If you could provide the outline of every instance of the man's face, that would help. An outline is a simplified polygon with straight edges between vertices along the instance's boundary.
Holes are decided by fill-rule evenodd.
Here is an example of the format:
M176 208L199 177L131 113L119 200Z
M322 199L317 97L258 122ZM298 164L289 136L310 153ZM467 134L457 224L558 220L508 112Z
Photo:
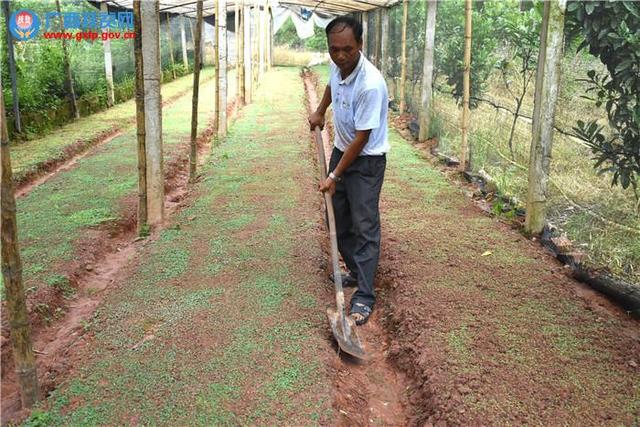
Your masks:
M351 28L345 25L337 25L328 36L328 43L329 53L332 60L342 72L351 72L357 64L359 59L359 52L362 47L362 42L358 43Z

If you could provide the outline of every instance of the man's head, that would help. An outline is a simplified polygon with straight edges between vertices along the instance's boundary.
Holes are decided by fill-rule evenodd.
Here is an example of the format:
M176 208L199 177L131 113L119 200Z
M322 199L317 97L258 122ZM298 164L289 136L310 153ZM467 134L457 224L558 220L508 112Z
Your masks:
M362 25L356 20L350 17L343 16L337 18L330 22L325 31L327 36L329 53L332 60L343 73L350 73L354 69L360 59L359 52L362 48Z

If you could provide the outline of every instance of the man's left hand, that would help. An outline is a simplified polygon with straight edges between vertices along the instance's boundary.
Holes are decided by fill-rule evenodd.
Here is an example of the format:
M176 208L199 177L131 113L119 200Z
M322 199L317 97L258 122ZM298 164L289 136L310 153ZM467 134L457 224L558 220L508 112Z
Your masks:
M335 181L328 177L327 177L324 182L321 182L319 186L319 191L324 192L329 192L329 196L333 196L336 190L336 185Z

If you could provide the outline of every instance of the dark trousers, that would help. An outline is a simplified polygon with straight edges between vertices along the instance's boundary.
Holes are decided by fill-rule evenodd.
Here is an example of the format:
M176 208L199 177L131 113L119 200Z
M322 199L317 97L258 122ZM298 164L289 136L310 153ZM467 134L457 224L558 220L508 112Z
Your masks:
M347 267L358 281L358 288L351 299L351 305L357 302L371 307L375 304L374 279L379 260L381 235L380 226L379 201L386 165L386 155L381 156L359 156L343 173L341 182L337 182L335 194L332 199L335 212L338 247ZM329 164L329 170L333 171L344 153L334 147Z

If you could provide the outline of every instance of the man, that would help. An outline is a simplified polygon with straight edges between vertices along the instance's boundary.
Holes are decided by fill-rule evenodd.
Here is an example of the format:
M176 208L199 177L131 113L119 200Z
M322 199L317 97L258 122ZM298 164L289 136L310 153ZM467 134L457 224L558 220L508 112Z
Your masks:
M362 54L362 25L351 17L338 17L326 27L329 53L332 60L330 82L317 109L309 118L311 129L324 126L324 118L327 108L332 104L335 134L334 147L329 164L330 176L319 185L319 191L331 193L335 212L339 250L349 270L343 277L343 284L358 287L351 300L350 314L357 325L363 325L368 319L375 304L374 279L379 259L380 237L379 199L386 165L386 153L390 149L387 138L388 91L383 76Z

